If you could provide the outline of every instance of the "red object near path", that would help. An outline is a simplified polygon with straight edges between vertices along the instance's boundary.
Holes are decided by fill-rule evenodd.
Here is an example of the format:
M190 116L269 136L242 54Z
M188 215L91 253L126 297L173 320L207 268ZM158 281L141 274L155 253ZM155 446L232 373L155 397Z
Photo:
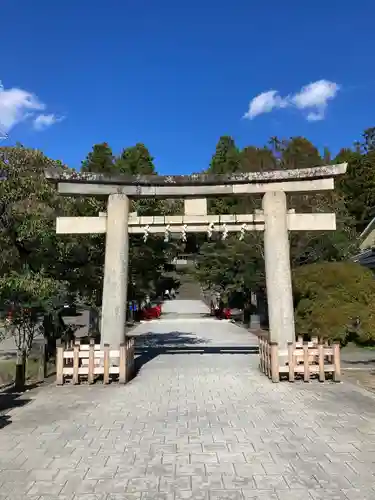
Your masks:
M152 307L147 308L142 311L142 319L145 320L158 319L161 315L161 305L157 305Z
M231 309L227 308L224 308L222 314L224 319L230 319L231 317Z

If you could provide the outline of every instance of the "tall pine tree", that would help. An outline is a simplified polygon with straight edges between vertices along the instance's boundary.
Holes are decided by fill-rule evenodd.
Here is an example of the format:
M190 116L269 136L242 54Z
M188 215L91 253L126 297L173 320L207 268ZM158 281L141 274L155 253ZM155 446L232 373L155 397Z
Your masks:
M116 167L120 172L125 173L129 175L136 175L140 174L147 175L151 175L156 173L154 163L153 164L154 159L145 145L141 143L137 143L135 146L124 149L121 154L116 161Z
M228 136L222 136L219 140L216 147L215 153L212 158L208 172L214 174L225 174L235 172L239 170L240 161L239 152L232 137Z
M88 154L86 158L82 163L81 171L86 172L90 172L101 173L106 174L113 173L114 163L114 159L113 155L112 150L106 142L102 143L93 145L92 151Z

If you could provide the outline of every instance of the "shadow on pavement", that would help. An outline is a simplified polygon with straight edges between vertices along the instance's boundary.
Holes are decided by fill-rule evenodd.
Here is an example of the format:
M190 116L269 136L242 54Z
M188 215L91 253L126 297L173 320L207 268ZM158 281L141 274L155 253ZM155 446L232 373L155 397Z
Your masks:
M371 365L375 366L375 359L371 359L353 360L344 359L343 362L344 365Z
M185 332L172 331L168 333L148 333L135 337L135 376L143 366L160 355L193 354L256 354L260 351L257 346L237 345L233 346L229 345L219 346L221 345L208 345L210 340L202 338L198 338L192 334L190 335Z
M11 416L7 414L11 410L17 408L22 407L28 404L32 401L31 398L24 397L24 393L15 392L13 388L10 388L0 392L0 430L5 427L12 423ZM37 387L37 383L32 385L28 385L26 389L32 389Z

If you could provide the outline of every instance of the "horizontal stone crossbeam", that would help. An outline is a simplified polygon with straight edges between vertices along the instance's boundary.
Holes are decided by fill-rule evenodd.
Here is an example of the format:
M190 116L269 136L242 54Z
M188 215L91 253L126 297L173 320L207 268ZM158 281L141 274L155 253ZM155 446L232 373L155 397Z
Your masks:
M129 234L143 234L147 225L149 234L156 234L163 233L167 230L172 233L181 233L184 229L186 233L207 232L208 226L214 225L213 231L223 231L225 226L228 232L240 232L243 228L243 224L246 224L246 230L264 230L264 223L265 219L263 212L254 214L224 215L164 216L150 216L146 217L130 216L128 220L128 228ZM104 214L98 217L58 217L56 223L56 233L61 234L79 234L106 233L107 223L107 218ZM336 230L335 214L328 213L300 214L289 211L287 215L288 230L295 231Z
M128 176L124 175L112 176L88 172L78 172L61 169L47 169L45 175L48 180L57 184L59 193L64 195L91 196L107 196L113 194L123 194L133 198L151 197L172 198L178 198L191 196L200 197L226 195L262 194L270 191L299 192L330 190L334 188L333 177L345 173L347 164L342 164L303 169L279 170L260 172L251 172L214 175L202 174L195 174L187 176L160 176L156 175L148 176Z

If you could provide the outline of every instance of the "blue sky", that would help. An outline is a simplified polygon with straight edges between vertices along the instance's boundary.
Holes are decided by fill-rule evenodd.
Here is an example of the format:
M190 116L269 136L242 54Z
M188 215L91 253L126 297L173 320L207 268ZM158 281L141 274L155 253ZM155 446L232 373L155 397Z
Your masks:
M375 67L372 62L372 47L375 41L373 26L375 4L373 0L339 2L318 0L309 3L300 1L198 0L181 1L163 0L0 0L1 38L0 79L3 85L0 95L0 121L10 138L1 142L5 145L21 141L25 146L35 147L73 167L78 167L94 143L107 141L115 152L139 142L144 142L154 156L158 172L184 174L206 168L220 135L232 135L240 147L265 144L270 136L286 137L303 134L320 147L328 146L334 151L357 140L366 127L375 126ZM249 101L263 93L249 109Z

